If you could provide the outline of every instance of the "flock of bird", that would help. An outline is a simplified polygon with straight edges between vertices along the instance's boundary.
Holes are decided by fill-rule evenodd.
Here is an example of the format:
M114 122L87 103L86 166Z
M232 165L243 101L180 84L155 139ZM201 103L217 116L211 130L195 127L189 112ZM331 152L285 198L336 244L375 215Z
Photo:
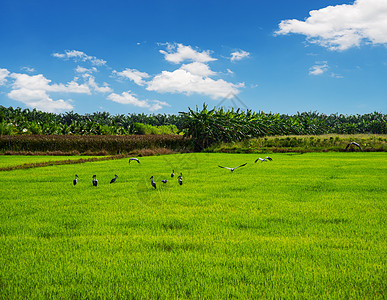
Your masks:
M267 156L264 158L258 157L255 161L256 164L259 160L261 163L274 160L271 157ZM248 165L245 162L244 164L234 167L226 167L218 165L218 167L230 170L232 172L238 168ZM347 149L352 146L352 145L358 147L362 152L362 150L361 146L357 143L355 142L351 142L346 146L345 150L349 150ZM92 181L92 185L96 187L97 187L98 183L98 181L95 174L94 176L93 174ZM151 185L155 190L157 187L156 182L153 181L154 176L150 176L151 181ZM183 180L182 173L178 176L178 182L181 186L183 184ZM73 182L74 187L77 184L78 180L78 175L75 175ZM139 159L135 158L131 158L129 159L129 163L130 165L131 161L135 161L138 163L140 163ZM113 183L117 181L118 175L115 174L115 177L111 179L110 183ZM168 179L164 179L160 181L164 184L168 183ZM174 178L175 174L175 170L172 170L171 177L172 178Z
M154 189L156 189L157 188L156 184L153 179L155 177L151 176L151 184ZM182 175L182 173L180 173L180 176L178 178L178 182L181 186L183 184ZM166 179L164 179L160 181L164 184L168 183L168 180ZM171 174L171 178L173 178L175 176L174 171L174 169Z
M92 177L92 185L95 187L99 186L98 185L98 181L95 174ZM183 184L183 180L182 173L180 173L180 175L178 178L178 182L181 186ZM156 184L153 179L155 177L153 176L149 179L151 179L151 183L152 187L156 189ZM115 183L118 177L118 176L119 175L115 174L115 177L111 179L110 184ZM78 182L78 175L76 174L74 179L73 182L74 187ZM138 163L140 163L139 159L135 158L130 158L129 161L129 165L131 161L135 161ZM164 184L168 183L168 179L164 179L160 181ZM175 175L174 170L172 170L171 177L172 179Z

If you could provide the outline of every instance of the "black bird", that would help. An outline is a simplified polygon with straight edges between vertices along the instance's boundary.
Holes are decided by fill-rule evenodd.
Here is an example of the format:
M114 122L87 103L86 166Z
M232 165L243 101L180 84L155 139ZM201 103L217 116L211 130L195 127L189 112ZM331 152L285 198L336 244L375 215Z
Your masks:
M175 175L174 172L174 171L173 169L171 176L172 179Z
M133 162L133 160L138 162L139 163L141 162L136 158L130 158L129 161L129 165L132 160Z
M153 180L153 176L149 179L152 179L151 183L152 187L154 187L156 190L156 184Z
M360 150L361 152L362 150L362 149L360 145L358 143L354 142L350 142L346 147L345 150L346 150L352 145L353 145L357 146Z
M270 161L274 160L271 158L272 157L267 156L264 158Z
M168 182L168 180L164 179L160 182L164 183L164 184Z
M243 164L239 166L233 168L225 167L219 165L220 168L223 168L228 169L232 172L236 169L240 167L242 167L246 165L248 163L244 163L246 164Z
M92 182L93 186L97 187L96 186L98 185L98 180L96 179L96 175L93 175L93 179Z
M111 179L110 183L114 183L116 180L118 176L116 174L115 177L112 179Z
M77 183L77 181L78 175L75 175L75 180L74 178L73 182L74 187Z
M178 178L178 182L181 186L183 184L182 177L182 172Z

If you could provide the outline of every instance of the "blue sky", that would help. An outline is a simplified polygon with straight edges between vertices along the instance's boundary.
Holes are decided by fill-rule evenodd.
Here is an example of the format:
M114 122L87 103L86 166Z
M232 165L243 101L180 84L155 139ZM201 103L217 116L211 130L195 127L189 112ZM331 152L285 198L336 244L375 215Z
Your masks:
M387 0L367 0L345 1L337 0L207 1L93 1L1 0L0 7L0 104L7 107L35 108L45 111L60 113L72 110L80 114L106 111L112 114L143 113L161 113L174 114L206 103L211 107L216 106L248 108L257 111L292 114L305 111L316 111L323 113L363 114L375 111L387 113Z

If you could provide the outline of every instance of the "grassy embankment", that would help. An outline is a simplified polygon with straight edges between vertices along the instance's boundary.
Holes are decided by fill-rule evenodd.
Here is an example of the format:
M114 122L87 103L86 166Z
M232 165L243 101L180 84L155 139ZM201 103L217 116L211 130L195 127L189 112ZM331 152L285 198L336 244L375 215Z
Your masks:
M195 150L195 145L191 139L185 139L180 135L163 135L95 136L88 136L32 135L20 135L18 136L0 136L0 154L7 154L72 155L115 155L119 154L142 155L152 155L169 154L179 152L189 152ZM206 149L207 152L248 153L258 153L263 152L267 153L296 152L302 153L311 152L345 151L347 144L352 141L359 143L365 152L387 152L387 135L366 134L344 135L328 134L330 135L284 136L271 136L246 140L241 142L225 143L214 145ZM355 147L351 147L348 151L359 150Z
M349 142L355 141L360 145L363 151L370 152L387 152L387 135L377 134L354 134L348 135L326 134L324 135L300 135L278 136L272 136L252 139L240 142L230 143L226 143L211 147L206 151L213 152L238 153L247 153L274 152L278 153L287 152L297 152L301 153L312 152L328 152L332 151L337 152L346 151L345 149ZM360 151L357 147L351 146L347 151Z
M163 156L143 157L140 164L130 163L126 159L0 172L0 294L3 299L70 298L213 298L285 298L386 299L387 221L386 153L340 153L272 154L273 162L253 163L258 154L180 154ZM184 183L179 187L176 177L172 181L169 175L173 168L177 174L183 172ZM217 165L233 167L243 163L249 164L232 172ZM91 187L91 178L94 173L99 180L98 188ZM149 184L152 174L158 186L155 191ZM75 174L79 174L79 183L75 186L71 185ZM119 176L116 183L108 184L115 173ZM171 180L165 185L160 182L164 178ZM8 160L9 156L0 156L0 161Z

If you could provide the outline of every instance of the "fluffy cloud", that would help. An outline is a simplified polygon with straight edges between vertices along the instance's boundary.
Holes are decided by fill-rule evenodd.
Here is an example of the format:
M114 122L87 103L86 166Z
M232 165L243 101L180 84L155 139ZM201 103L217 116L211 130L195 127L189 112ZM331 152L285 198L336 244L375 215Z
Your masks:
M316 65L312 66L309 70L309 75L320 75L324 73L328 70L328 65L326 61L322 62L317 62Z
M230 60L233 61L239 61L243 59L248 57L250 54L249 52L242 50L238 51L236 51L231 53L231 57Z
M20 89L12 90L8 95L9 98L19 101L32 108L36 108L39 110L50 112L59 112L74 109L70 101L66 101L61 99L58 100L54 100L49 97L46 91L37 89L38 90L34 90L23 88Z
M12 86L12 90L8 93L8 97L14 100L19 101L27 105L27 106L50 112L58 112L74 108L70 100L65 101L64 99L54 100L49 96L48 92L82 93L80 94L91 94L90 87L86 84L79 84L74 81L69 82L66 84L51 84L51 80L46 78L41 74L32 76L25 74L13 73L9 76L14 79Z
M151 105L149 109L151 111L156 111L162 108L164 107L162 106L171 106L166 102L165 102L157 100L152 100L151 103Z
M81 84L81 85L74 81L69 82L65 85L61 83L61 84L50 84L51 80L45 78L42 74L32 76L25 74L13 73L9 76L15 79L15 81L13 84L13 89L20 89L39 90L43 90L49 92L57 92L78 93L82 93L91 94L90 88L85 84Z
M215 75L216 73L211 70L208 65L198 62L194 62L189 64L184 64L179 68L186 71L194 75L203 76L205 77Z
M74 70L78 73L90 73L97 72L97 69L94 67L90 68L90 69L82 67L78 65L76 69Z
M310 11L310 17L304 21L300 21L295 19L287 20L283 20L279 25L279 30L275 32L278 35L285 35L291 33L302 34L307 36L309 42L318 44L333 50L345 50L355 46L359 46L363 42L374 44L387 44L387 0L357 0L351 5L345 5L330 6L317 10Z
M187 60L189 61L198 62L204 63L217 60L211 57L210 51L205 51L199 52L195 50L190 46L186 46L181 44L171 44L167 43L167 51L161 50L160 49L160 53L164 54L165 59L170 62L177 64Z
M243 83L237 85L220 79L216 80L208 77L204 77L187 71L187 70L181 68L172 72L164 71L160 74L155 76L148 84L147 90L162 93L168 92L171 93L182 93L189 95L196 93L206 95L214 99L230 97L239 93L238 88L243 87Z
M156 100L151 101L147 100L140 100L135 96L137 95L132 94L131 91L127 91L129 92L124 92L121 94L112 93L106 98L112 101L117 103L129 105L133 105L137 107L146 108L150 110L151 111L155 111L160 109L164 106L170 106L165 102L164 102Z
M100 86L95 82L95 78L92 76L88 74L84 74L84 77L87 78L87 82L84 84L86 85L94 90L95 92L102 93L112 92L112 90L106 82L104 82L102 86Z
M141 72L135 69L130 69L128 68L121 72L113 71L113 73L123 78L127 78L133 81L138 85L143 86L145 83L143 79L145 78L149 78L150 76L150 75L144 72Z
M53 83L42 74L32 75L17 73L11 73L5 69L0 69L0 85L4 84L7 80L7 77L12 80L11 89L7 94L9 98L23 103L29 107L36 108L44 111L55 112L72 109L73 105L71 104L72 100L62 100L64 99L55 100L51 98L51 93L67 93L86 94L90 95L94 92L99 93L109 93L113 91L106 82L101 85L96 84L95 77L89 73L97 71L95 67L88 69L77 66L79 67L75 70L82 74L81 80L84 82L78 83L79 78L75 77L72 81L65 83L67 84L59 83L60 84Z
M0 68L0 86L4 85L7 81L7 79L6 79L8 76L10 72L6 69L4 69Z
M209 51L198 52L191 47L180 44L167 44L167 51L160 51L164 56L165 60L175 63L181 63L185 61L193 61L182 65L177 69L173 71L163 71L159 74L152 77L148 74L137 70L128 68L121 72L113 71L113 73L121 77L130 79L140 86L145 86L147 91L154 91L160 93L179 93L188 95L197 94L205 95L215 99L231 97L239 93L239 88L244 87L244 84L234 84L221 79L214 79L210 77L218 74L210 69L208 63L217 59L212 58ZM236 60L240 59L249 55L245 50L234 54ZM127 99L133 100L128 95L124 95ZM118 99L122 100L122 97Z
M71 59L77 62L82 61L80 62L84 62L89 61L92 65L101 66L106 64L107 63L103 59L99 59L94 56L90 56L85 53L81 51L75 50L65 50L65 53L53 53L52 55L57 58L66 59Z

